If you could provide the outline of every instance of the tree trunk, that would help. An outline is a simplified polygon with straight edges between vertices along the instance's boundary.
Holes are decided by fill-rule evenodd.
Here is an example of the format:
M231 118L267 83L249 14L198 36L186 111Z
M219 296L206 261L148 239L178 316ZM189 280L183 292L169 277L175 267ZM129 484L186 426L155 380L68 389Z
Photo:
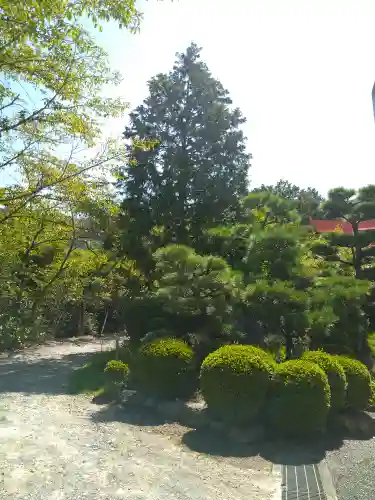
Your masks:
M286 360L290 360L293 359L293 339L290 335L286 334L285 333L285 338L286 344L285 342L286 352Z

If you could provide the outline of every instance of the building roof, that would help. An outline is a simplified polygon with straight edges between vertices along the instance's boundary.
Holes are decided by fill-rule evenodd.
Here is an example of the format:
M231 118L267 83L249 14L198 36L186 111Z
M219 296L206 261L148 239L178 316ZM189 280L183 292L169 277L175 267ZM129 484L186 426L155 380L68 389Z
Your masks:
M349 222L340 220L324 220L314 219L310 218L310 223L314 228L316 232L321 233L325 233L337 231L341 231L346 234L352 234L353 232L352 226ZM359 230L375 230L375 219L364 221L359 223Z

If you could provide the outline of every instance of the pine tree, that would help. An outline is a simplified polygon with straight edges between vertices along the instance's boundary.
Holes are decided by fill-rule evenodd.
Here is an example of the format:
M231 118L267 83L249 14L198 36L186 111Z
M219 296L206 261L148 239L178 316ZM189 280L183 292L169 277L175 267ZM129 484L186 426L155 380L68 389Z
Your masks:
M129 148L129 162L122 172L120 187L124 193L123 212L133 244L135 236L143 243L156 228L163 243L175 242L190 245L198 240L205 228L214 226L222 222L224 216L236 212L240 198L247 192L247 178L250 156L245 150L245 139L240 127L245 121L239 109L230 108L232 102L223 86L212 76L207 67L200 59L200 48L192 43L185 53L178 54L173 70L167 74L158 74L149 81L149 96L130 115L130 124L123 133ZM136 140L155 141L155 146L147 150L133 147Z
M372 245L375 241L375 230L361 230L360 224L367 220L375 218L375 185L370 185L359 189L357 193L354 189L336 188L328 192L328 200L321 206L326 219L338 219L338 231L326 235L327 239L327 244L316 244L314 248L315 253L322 255L328 260L333 261L337 261L343 264L347 267L352 267L356 278L373 280L375 277L374 269L375 259L375 247ZM340 221L351 224L352 234L345 234L340 231ZM345 254L343 257L343 250Z

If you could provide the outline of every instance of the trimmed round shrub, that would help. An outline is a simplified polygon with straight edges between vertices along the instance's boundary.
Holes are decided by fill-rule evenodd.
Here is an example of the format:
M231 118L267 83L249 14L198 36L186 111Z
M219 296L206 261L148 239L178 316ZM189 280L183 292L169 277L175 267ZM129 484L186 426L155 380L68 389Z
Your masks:
M288 361L277 366L273 379L273 386L269 417L272 427L280 434L285 436L304 437L325 431L327 418L330 407L330 389L327 376L317 364L300 359Z
M366 409L371 395L371 379L370 374L366 366L358 360L342 356L335 356L335 358L340 363L344 370L347 380L346 402L346 406L353 409L362 410Z
M322 351L310 351L305 353L302 357L303 360L309 361L317 364L327 375L331 393L331 409L335 411L340 410L345 407L346 383L347 385L346 376L344 370L340 363L331 355Z
M270 355L261 349L256 347L243 345L226 345L209 354L204 360L201 367L200 384L201 390L208 407L209 412L223 420L239 424L246 424L256 417L263 406L271 381L271 376L275 366Z
M196 388L197 382L197 377L194 360L194 351L189 345L181 340L170 338L160 338L144 344L140 348L137 355L134 357L131 369L134 380L135 386L144 392L152 394L161 397L168 398L186 397L192 394Z
M118 382L122 382L126 380L129 374L129 368L127 364L119 360L111 360L107 362L104 371L105 373L111 381Z

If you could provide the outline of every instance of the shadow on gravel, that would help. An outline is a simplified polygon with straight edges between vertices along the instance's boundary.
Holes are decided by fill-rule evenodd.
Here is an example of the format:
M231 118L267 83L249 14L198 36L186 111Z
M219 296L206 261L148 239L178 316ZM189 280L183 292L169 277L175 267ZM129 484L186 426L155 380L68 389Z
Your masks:
M328 450L337 449L343 444L341 438L329 439L327 438L318 442L295 443L290 441L282 440L267 440L251 445L244 445L236 444L225 437L208 430L191 430L184 435L183 442L188 448L196 452L203 453L215 456L235 456L239 457L259 455L266 460L276 464L295 465L317 463L321 461Z
M173 421L162 417L159 413L147 408L128 405L126 407L113 403L102 408L93 414L91 418L96 423L116 422L120 422L132 425L147 426L157 426Z
M182 439L182 443L191 451L218 457L250 457L259 456L273 463L288 465L296 465L318 463L325 457L327 451L338 449L343 445L342 436L332 434L317 440L300 443L284 440L270 439L252 444L248 444L237 442L229 438L228 433L216 431L207 426L196 429L187 430ZM102 423L115 421L138 426L158 426L168 423L179 422L179 419L169 419L161 415L153 409L130 404L122 405L113 403L103 407L91 416L92 420L96 423Z
M19 393L50 394L68 394L68 381L72 370L83 365L90 354L86 353L69 354L59 358L40 358L35 360L29 359L20 354L12 355L5 359L0 360L0 393L11 392Z

